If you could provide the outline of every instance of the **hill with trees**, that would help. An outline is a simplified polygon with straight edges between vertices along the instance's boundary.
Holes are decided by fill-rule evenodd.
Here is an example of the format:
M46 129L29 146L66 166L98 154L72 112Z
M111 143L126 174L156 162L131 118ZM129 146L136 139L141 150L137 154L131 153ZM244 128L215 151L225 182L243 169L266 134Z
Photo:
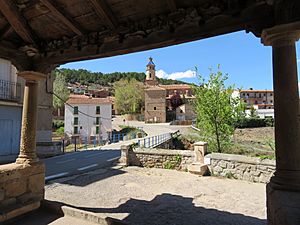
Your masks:
M55 69L56 74L57 72L65 76L65 79L67 83L73 83L77 82L83 84L83 85L96 84L104 86L110 86L112 87L114 83L123 79L130 80L130 79L134 79L140 82L144 82L146 75L145 73L131 72L122 72L106 73L106 74L99 72L93 72L83 69L77 69L79 70L62 68L60 69ZM186 82L175 80L159 78L157 78L158 83L161 84L186 84Z

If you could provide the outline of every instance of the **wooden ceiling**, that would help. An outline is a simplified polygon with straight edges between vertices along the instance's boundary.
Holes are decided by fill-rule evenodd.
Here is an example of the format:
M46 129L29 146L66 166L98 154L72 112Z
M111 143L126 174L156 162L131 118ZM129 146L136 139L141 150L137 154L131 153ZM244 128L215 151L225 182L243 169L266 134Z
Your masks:
M300 1L296 0L158 0L18 0L0 0L0 57L10 59L21 70L35 70L43 72L47 72L56 66L63 63L81 60L105 57L172 45L205 38L241 30L250 31L258 37L263 29L279 24L293 22L300 20Z

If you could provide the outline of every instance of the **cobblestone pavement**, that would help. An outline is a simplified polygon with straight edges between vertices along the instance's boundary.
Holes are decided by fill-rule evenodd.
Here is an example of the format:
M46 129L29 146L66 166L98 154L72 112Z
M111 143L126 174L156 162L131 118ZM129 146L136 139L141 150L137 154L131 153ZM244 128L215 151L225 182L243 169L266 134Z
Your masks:
M46 199L63 202L97 214L104 217L110 217L119 219L129 224L140 225L191 225L208 224L255 225L266 224L265 203L265 185L261 184L229 179L223 179L215 177L201 177L184 172L160 169L152 169L133 167L122 168L118 167L107 169L102 169L78 176L57 180L53 183L46 186Z

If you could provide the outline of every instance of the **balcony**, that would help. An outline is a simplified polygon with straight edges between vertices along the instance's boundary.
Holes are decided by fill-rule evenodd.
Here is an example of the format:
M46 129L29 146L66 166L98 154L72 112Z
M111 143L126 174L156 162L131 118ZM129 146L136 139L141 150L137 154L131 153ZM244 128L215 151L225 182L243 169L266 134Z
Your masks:
M2 80L0 80L0 98L1 100L14 101L20 101L20 100L21 94L20 96L21 90L21 85L18 83Z

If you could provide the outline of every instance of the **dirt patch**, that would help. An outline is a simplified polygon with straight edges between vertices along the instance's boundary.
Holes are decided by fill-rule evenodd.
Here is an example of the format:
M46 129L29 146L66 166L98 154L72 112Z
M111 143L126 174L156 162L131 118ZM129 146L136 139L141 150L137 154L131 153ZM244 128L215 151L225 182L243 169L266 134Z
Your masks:
M119 219L129 224L136 225L165 225L169 224L176 225L226 224L235 225L261 225L266 224L265 203L265 185L261 184L229 179L222 179L214 177L201 177L184 172L160 169L153 169L133 167L109 169L103 176L103 171L99 171L99 176L95 170L92 174L87 174L76 177L74 183L71 177L69 181L58 180L53 184L46 186L46 199L64 202L98 214L103 217L107 216ZM86 179L92 179L88 183Z

